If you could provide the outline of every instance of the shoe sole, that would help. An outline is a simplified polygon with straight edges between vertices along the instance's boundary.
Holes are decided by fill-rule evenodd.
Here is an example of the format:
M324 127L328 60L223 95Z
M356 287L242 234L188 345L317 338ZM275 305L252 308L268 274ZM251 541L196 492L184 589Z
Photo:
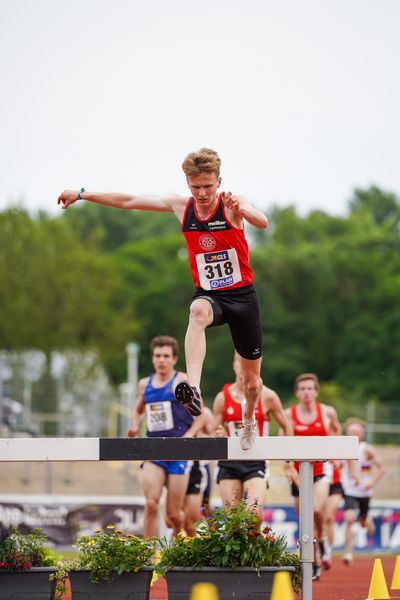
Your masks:
M175 396L177 400L191 415L195 417L201 415L201 407L198 407L193 401L196 397L195 393L190 385L186 382L181 382L176 386L175 391Z

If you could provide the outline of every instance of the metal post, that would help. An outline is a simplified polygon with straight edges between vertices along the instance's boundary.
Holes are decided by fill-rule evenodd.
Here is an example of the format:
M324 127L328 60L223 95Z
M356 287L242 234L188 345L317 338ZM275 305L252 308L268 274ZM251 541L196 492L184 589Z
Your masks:
M128 373L128 393L124 399L125 405L132 413L136 400L138 373L138 355L141 347L136 343L128 343L126 347L128 358L127 369ZM125 436L126 432L130 425L130 417L123 417L123 436Z
M299 530L300 558L302 565L302 600L312 600L312 567L314 559L314 530L313 507L313 463L306 461L300 461L300 468L299 505Z
M375 440L374 439L374 435L375 431L374 430L376 418L376 406L374 400L367 402L366 413L366 419L367 423L366 430L366 441L371 444L373 444Z

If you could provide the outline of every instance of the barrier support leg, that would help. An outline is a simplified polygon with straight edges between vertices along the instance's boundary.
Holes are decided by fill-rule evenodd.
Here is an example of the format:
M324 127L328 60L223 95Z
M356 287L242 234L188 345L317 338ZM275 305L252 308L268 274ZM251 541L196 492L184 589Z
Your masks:
M299 531L300 553L300 558L302 565L302 600L312 600L312 567L314 559L314 543L313 545L314 533L313 504L313 463L305 461L301 461L300 466L299 507Z

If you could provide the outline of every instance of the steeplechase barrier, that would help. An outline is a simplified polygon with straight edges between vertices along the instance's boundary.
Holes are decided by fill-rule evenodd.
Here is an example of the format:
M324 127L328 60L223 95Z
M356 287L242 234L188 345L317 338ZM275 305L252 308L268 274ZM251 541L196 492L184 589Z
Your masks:
M313 462L317 461L358 459L358 438L351 436L329 436L295 437L276 436L257 438L253 447L245 452L241 450L238 438L84 438L0 438L0 462L92 461L195 460L279 460L300 462L299 509L299 531L300 557L302 564L302 600L312 600L312 565L314 558L313 540L314 536L313 507Z

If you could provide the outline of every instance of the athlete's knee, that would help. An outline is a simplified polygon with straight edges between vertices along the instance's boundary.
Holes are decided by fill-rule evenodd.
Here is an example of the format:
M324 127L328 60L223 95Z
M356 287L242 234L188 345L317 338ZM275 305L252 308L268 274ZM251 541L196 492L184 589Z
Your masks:
M347 524L351 524L354 522L355 518L354 512L353 511L345 510L344 513L344 522Z
M178 508L172 508L168 510L167 515L168 521L172 524L173 528L174 528L178 529L182 527L183 523L183 516L182 511Z
M191 322L201 326L205 328L206 326L210 324L212 317L211 308L208 304L204 304L199 302L193 302L190 308L190 314L189 318Z
M257 395L257 399L261 393L262 387L262 380L260 376L256 374L252 374L250 375L244 376L244 387L245 391L250 395Z
M330 515L326 516L325 515L324 521L325 523L328 527L334 524L334 518Z
M147 498L146 501L145 508L148 514L152 513L150 514L158 513L159 507L159 499L153 498Z
M318 507L314 507L314 521L317 523L321 523L323 519L323 513L320 507L316 506Z

